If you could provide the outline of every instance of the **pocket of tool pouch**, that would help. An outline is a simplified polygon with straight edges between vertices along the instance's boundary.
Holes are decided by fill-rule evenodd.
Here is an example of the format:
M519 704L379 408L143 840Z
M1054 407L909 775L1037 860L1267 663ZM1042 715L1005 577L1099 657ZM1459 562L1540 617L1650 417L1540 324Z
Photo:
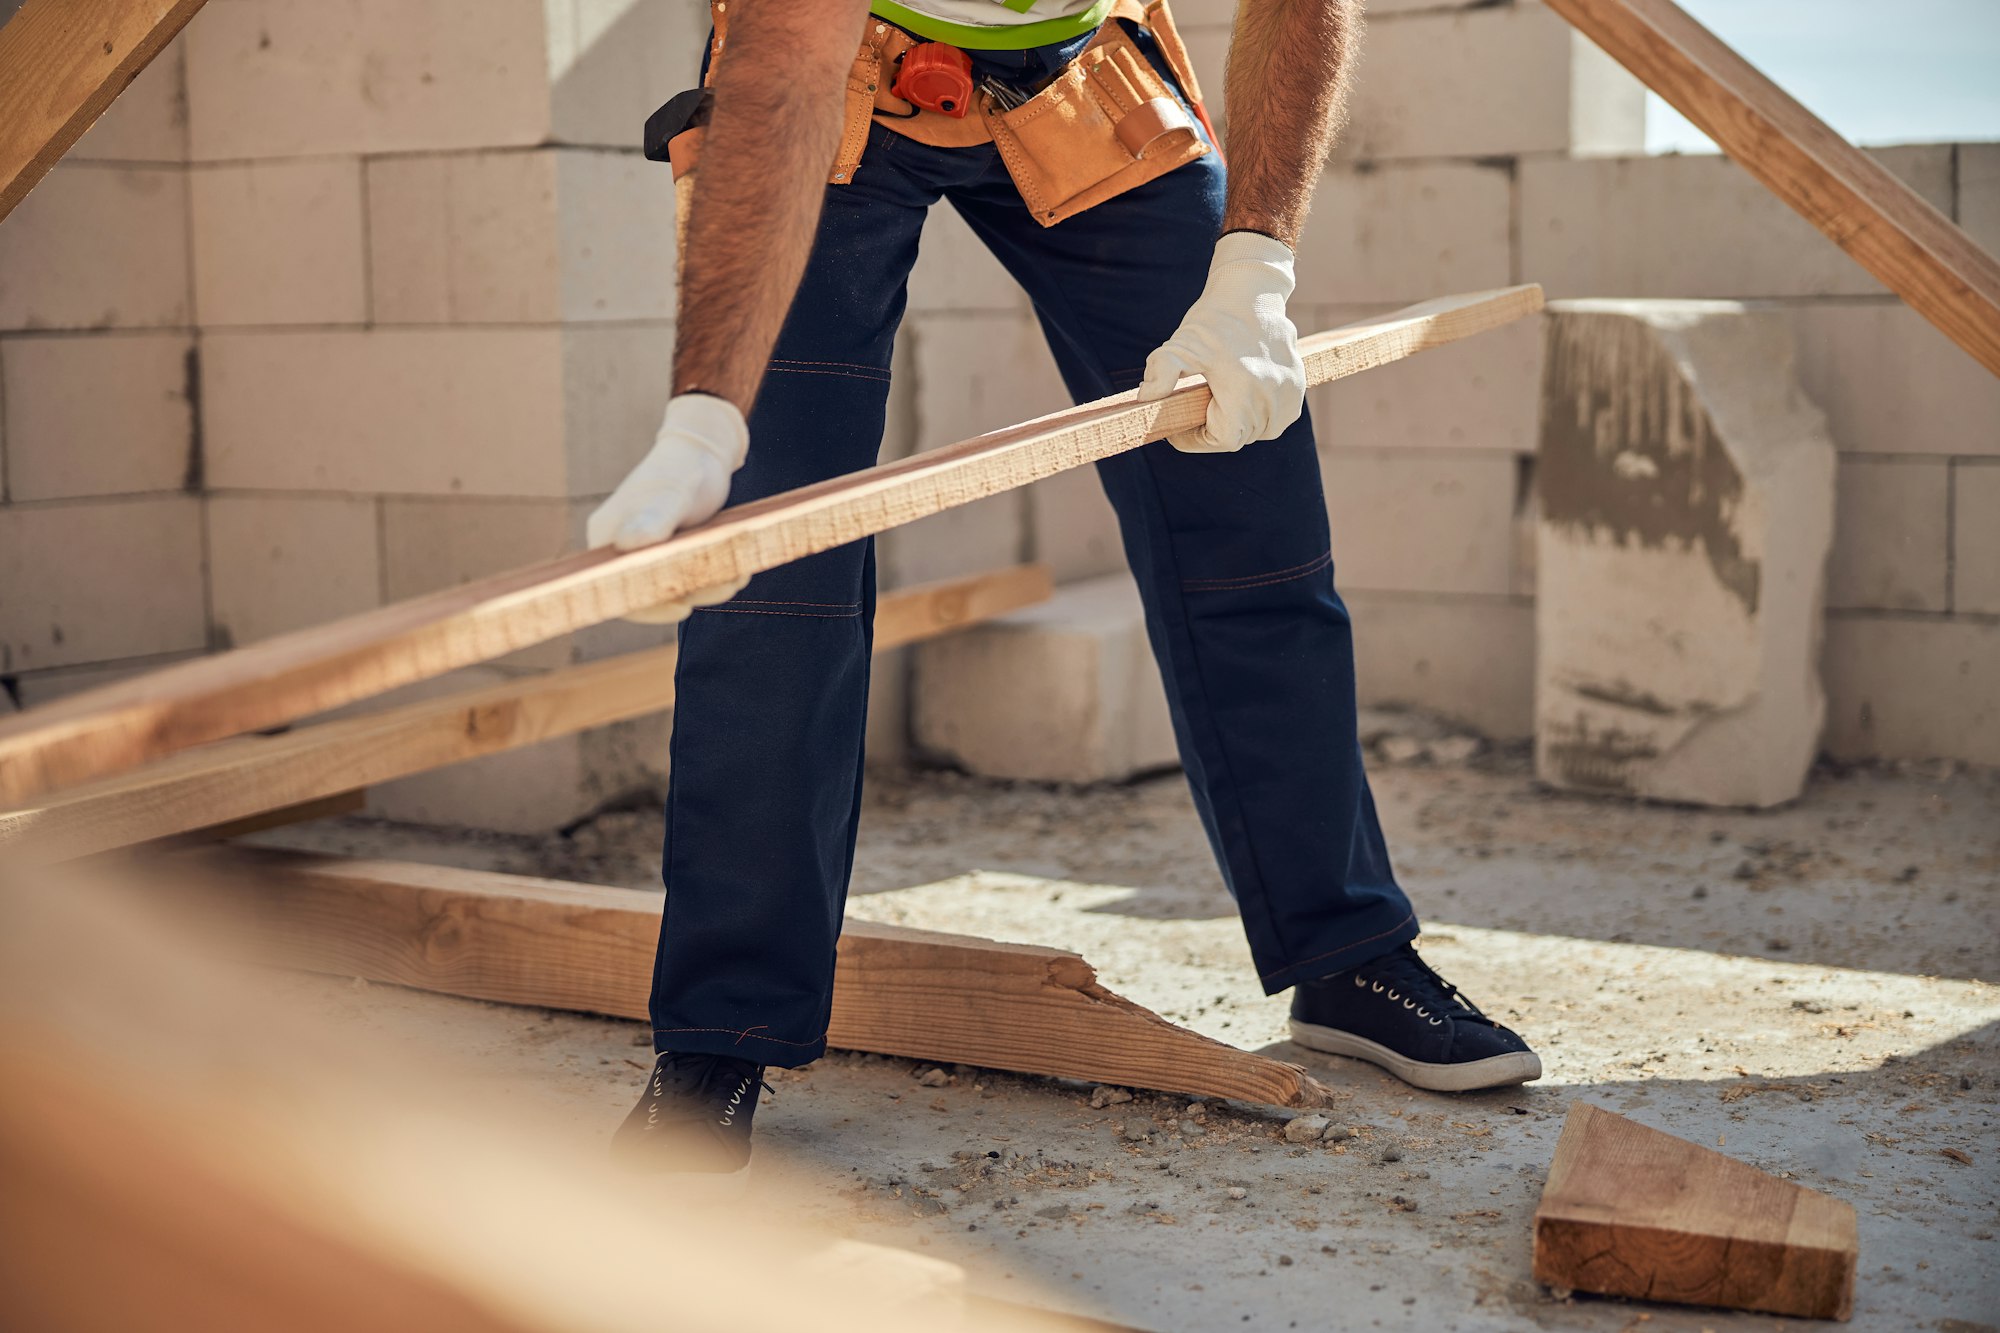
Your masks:
M1020 107L987 116L993 137L1026 203L1044 225L1051 225L1201 156L1208 148L1194 131L1193 122L1165 82L1121 30L1083 52L1049 86Z

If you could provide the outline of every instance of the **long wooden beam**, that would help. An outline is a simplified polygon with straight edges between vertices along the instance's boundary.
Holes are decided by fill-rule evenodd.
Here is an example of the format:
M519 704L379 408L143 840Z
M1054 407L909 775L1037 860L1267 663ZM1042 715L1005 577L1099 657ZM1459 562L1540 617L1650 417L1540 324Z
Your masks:
M657 894L431 866L234 847L178 853L161 869L203 895L220 895L223 922L241 922L265 961L480 999L644 1019L663 901ZM840 942L828 1043L839 1048L1285 1106L1325 1105L1328 1091L1296 1066L1243 1051L1183 1029L1102 987L1086 960L1065 950L1007 943L848 919Z
M28 0L0 29L0 221L6 216L201 7L204 0Z
M325 722L280 735L241 737L168 757L138 770L75 788L28 808L0 814L0 853L44 863L65 860L314 802L423 771L664 710L672 705L676 648L668 646L450 694L375 713ZM1054 588L1046 566L1027 565L890 592L878 601L875 649L887 651L1047 600Z
M1551 7L1712 138L1729 156L1989 370L2000 375L2000 264L1959 228L1881 164L1852 145L1670 0L1546 0Z
M1167 399L1141 404L1128 392L923 454L731 509L659 545L633 552L585 551L78 695L0 722L0 804L19 804L48 791L98 778L193 745L278 725L757 572L1132 449L1204 420L1210 395L1204 383L1191 379ZM1301 344L1309 382L1341 378L1502 325L1542 308L1541 290L1527 286L1437 300L1310 337Z

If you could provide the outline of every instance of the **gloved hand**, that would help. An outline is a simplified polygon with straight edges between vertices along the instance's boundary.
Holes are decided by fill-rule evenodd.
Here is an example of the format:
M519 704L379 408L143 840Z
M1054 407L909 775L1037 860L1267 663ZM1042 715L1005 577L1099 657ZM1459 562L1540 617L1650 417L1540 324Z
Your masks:
M1183 374L1203 374L1213 394L1204 426L1168 436L1173 448L1192 453L1236 452L1250 442L1274 438L1298 419L1304 407L1305 371L1297 346L1297 332L1284 307L1295 286L1293 251L1282 242L1257 232L1230 232L1217 240L1205 288L1170 340L1150 355L1138 396L1141 402L1168 396Z
M626 551L662 541L678 530L709 518L724 505L731 476L747 456L748 427L738 407L723 398L690 392L671 398L653 447L587 521L586 538L591 549L609 544ZM696 591L682 599L628 613L625 618L640 623L665 624L684 620L695 607L724 601L742 590L745 580Z

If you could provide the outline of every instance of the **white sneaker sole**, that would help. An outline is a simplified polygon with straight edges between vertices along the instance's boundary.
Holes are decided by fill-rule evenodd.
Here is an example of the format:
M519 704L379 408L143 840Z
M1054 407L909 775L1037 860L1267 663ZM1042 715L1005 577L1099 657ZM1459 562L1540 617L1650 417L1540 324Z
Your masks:
M1410 1085L1431 1091L1458 1092L1514 1085L1540 1079L1543 1071L1539 1057L1532 1051L1512 1052L1466 1063L1448 1064L1427 1063L1407 1058L1382 1045L1349 1033L1292 1019L1289 1026L1295 1043L1319 1052L1350 1057L1377 1065Z

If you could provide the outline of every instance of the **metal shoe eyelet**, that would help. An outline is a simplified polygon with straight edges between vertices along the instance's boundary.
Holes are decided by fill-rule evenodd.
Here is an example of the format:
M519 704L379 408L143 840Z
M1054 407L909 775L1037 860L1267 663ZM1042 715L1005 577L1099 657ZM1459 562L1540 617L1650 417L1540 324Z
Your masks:
M1442 1017L1433 1017L1428 1020L1430 1026L1441 1026L1443 1022Z
M1403 999L1402 1004L1405 1009L1414 1009L1416 1006L1414 1000L1410 999Z
M1373 982L1370 987L1373 992L1377 993L1381 993L1385 987L1379 982Z
M1366 987L1367 983L1364 979L1357 975L1353 980L1354 986L1358 988Z
M1386 994L1387 998L1392 1001L1396 1001L1400 998L1398 993L1394 988L1390 988Z

